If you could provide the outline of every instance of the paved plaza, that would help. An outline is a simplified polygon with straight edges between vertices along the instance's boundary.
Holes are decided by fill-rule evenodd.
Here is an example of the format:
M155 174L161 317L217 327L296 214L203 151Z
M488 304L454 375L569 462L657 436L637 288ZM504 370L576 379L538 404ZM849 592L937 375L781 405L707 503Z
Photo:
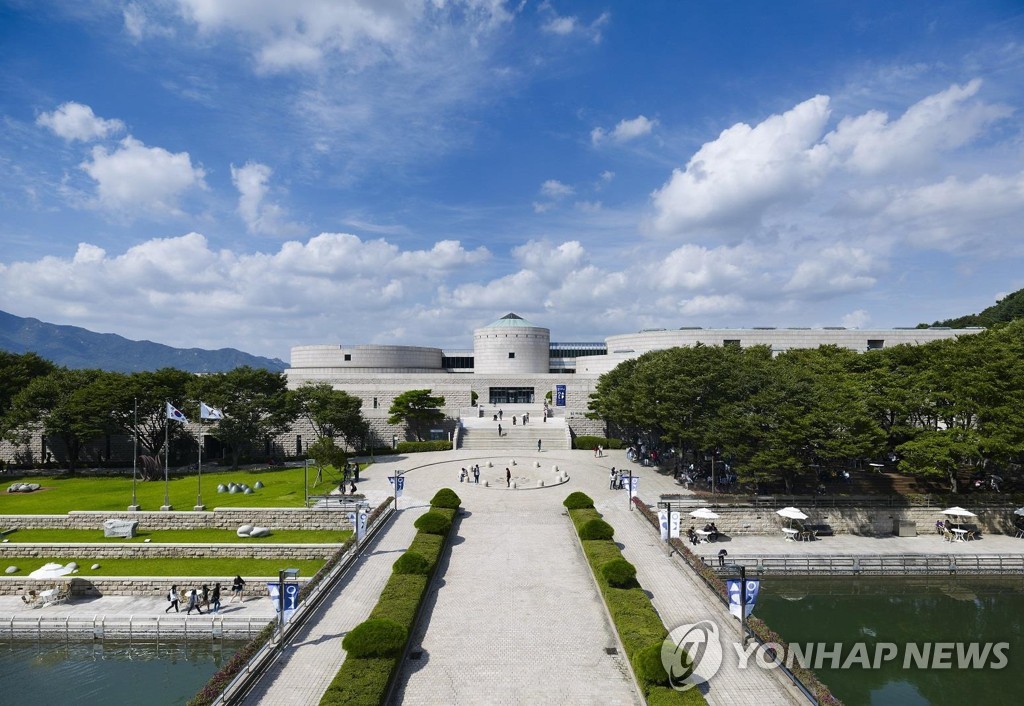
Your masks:
M778 672L740 668L732 643L737 632L734 621L703 584L673 557L638 511L631 510L625 492L608 490L608 468L628 466L640 477L640 497L653 504L662 493L678 493L678 485L655 469L626 464L623 452L609 452L603 459L585 451L534 451L485 455L476 450L389 457L366 471L359 487L374 506L392 493L386 477L396 470L406 471L406 490L398 512L286 650L246 704L316 704L345 657L340 643L345 633L367 617L396 560L414 536L413 524L438 488L449 486L462 497L464 512L457 518L450 550L446 552L425 603L423 615L398 684L398 704L527 704L552 701L632 704L642 702L628 673L617 639L561 501L574 489L588 493L616 531L615 537L669 629L703 620L716 621L725 644L723 667L705 688L709 704L789 704L802 702ZM929 553L1020 553L1024 540L994 534L976 542L949 544L933 533L911 538L836 536L809 543L785 541L781 536L742 536L700 546L697 551L711 560L722 547L731 555ZM158 598L101 597L35 610L25 607L17 596L0 597L0 621L11 616L90 618L159 617L202 625L209 616L164 616L166 602ZM252 597L244 605L224 604L223 617L265 623L275 612L268 597ZM460 468L481 464L481 484L459 483ZM506 488L506 466L519 488ZM569 481L553 487L559 472L569 474Z

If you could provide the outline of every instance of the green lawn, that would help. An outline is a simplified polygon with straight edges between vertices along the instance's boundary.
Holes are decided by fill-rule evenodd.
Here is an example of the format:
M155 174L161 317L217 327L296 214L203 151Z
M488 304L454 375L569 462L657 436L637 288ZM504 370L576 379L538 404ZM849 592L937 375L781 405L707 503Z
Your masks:
M138 559L94 559L87 556L66 553L59 556L35 558L20 558L5 560L5 565L17 565L21 571L11 577L27 577L29 573L49 562L54 562L65 565L73 560L79 564L79 574L70 574L67 578L87 578L91 576L183 576L208 577L224 579L239 575L246 577L275 577L282 568L296 568L300 570L300 577L311 578L324 565L324 561L316 560L228 558L218 559L170 558ZM94 564L99 564L101 568L96 570L89 568Z
M241 538L232 530L210 529L180 530L140 530L134 539L104 538L102 530L90 529L19 529L3 535L12 543L126 543L139 544L148 539L155 543L194 544L226 544L230 543L261 544L341 544L351 536L353 532L346 530L272 530L271 536L256 538Z
M132 482L129 469L127 477L86 477L0 476L0 514L65 514L73 510L96 511L125 511L132 499ZM293 468L249 470L202 470L202 500L208 509L219 507L302 507L304 502L304 468ZM173 509L181 511L190 510L196 503L198 490L197 474L169 479L168 496ZM137 482L136 495L142 510L156 511L164 504L165 482L159 481ZM336 473L324 474L326 481L314 487L315 467L309 469L309 495L325 495L336 487ZM258 480L266 486L250 495L217 493L217 484L244 483L253 487ZM6 493L6 487L17 481L41 484L42 489L31 493Z

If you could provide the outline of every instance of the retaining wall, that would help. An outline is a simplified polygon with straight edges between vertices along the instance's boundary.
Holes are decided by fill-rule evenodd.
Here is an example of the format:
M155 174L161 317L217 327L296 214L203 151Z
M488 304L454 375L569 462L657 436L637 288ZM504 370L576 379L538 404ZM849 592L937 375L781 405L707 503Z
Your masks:
M235 531L240 525L247 524L279 530L323 530L354 529L344 510L307 508L216 508L211 511L119 511L113 512L73 511L65 515L0 515L0 529L95 529L102 532L104 520L119 519L139 522L139 529L156 530L222 529Z
M75 558L81 566L85 566L98 559L175 558L191 559L230 558L274 559L286 556L295 560L324 560L337 551L340 545L321 544L169 544L69 543L65 544L43 543L9 543L4 545L0 557L5 567L18 558L59 557L89 557L85 559Z
M222 587L222 606L231 599L231 584L234 576L190 577L84 577L74 576L70 578L73 598L94 598L106 595L153 597L166 602L166 597L171 587L176 586L180 589L200 588L204 583L212 588L219 581ZM30 579L26 577L0 577L0 595L22 595L31 590L39 591L48 589L59 583L69 580L68 578L48 579ZM277 582L278 576L266 577L246 577L245 595L247 599L269 595L265 582ZM299 577L297 582L303 586L311 579Z

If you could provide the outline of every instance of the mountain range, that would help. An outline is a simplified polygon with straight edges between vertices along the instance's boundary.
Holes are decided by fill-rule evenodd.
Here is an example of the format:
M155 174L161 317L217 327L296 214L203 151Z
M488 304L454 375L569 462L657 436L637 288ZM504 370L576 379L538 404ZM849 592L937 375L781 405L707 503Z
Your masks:
M118 372L135 372L171 367L194 373L223 372L243 365L281 372L289 366L280 359L256 356L231 348L208 350L196 348L182 349L148 341L134 341L115 334L96 333L79 327L47 323L34 318L24 318L0 311L0 349L17 354L32 352L58 365L74 369L93 368Z
M1020 289L998 300L996 304L985 309L982 312L936 322L932 326L947 326L953 328L962 328L972 326L982 326L987 327L1000 323L1004 323L1019 319L1024 318L1024 289Z

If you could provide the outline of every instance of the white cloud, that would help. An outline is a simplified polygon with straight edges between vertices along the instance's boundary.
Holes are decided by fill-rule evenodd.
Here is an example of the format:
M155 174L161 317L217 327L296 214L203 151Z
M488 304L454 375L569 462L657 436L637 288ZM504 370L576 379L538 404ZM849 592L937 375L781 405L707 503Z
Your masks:
M765 209L777 200L813 185L821 174L821 156L815 148L829 116L829 99L824 96L817 96L780 115L773 115L754 127L739 123L722 132L716 140L704 144L688 162L685 170L675 169L668 183L652 194L656 215L654 221L655 229L664 233L677 233L698 225L722 222L749 222L758 220Z
M915 168L930 163L936 153L956 149L979 135L982 130L993 122L1012 114L1009 108L977 102L967 105L968 99L975 97L982 85L981 79L974 79L963 86L954 85L944 91L925 98L912 106L898 119L891 122L885 113L873 110L859 116L843 118L835 130L827 135L823 141L840 161L850 169L870 174L877 174L892 167Z
M543 2L540 7L541 11L547 15L541 26L542 31L564 37L572 35L578 35L598 44L603 40L603 28L608 25L611 17L608 12L604 12L588 24L582 21L575 15L562 16L557 13L550 2Z
M186 192L205 188L205 171L199 166L194 166L188 152L172 153L160 147L148 147L130 136L123 139L113 152L102 146L92 147L91 158L79 165L96 183L96 196L92 205L120 216L131 217L145 213L163 215L180 215L179 200Z
M232 181L239 192L239 201L238 210L250 233L278 235L293 234L301 231L301 226L287 222L287 213L281 206L266 201L269 190L268 183L273 170L266 165L251 161L240 167L231 166Z
M162 21L153 21L147 13L147 9L136 2L130 2L124 7L122 14L125 31L136 42L148 37L171 37L175 32L169 23Z
M125 128L124 122L116 119L103 119L95 115L91 107L75 102L66 102L52 112L40 114L35 122L39 125L48 128L60 137L70 142L76 140L87 142L102 139L111 134L122 132Z
M699 295L680 302L680 313L687 316L700 317L718 317L722 315L743 311L748 305L742 297L736 294L727 294L723 295Z
M872 273L877 267L875 260L866 250L841 244L836 244L811 257L799 262L790 279L784 287L785 291L813 293L827 295L868 289L875 284L876 280Z
M592 143L598 145L608 139L621 143L629 141L648 135L658 125L658 121L650 119L643 115L639 115L635 118L621 120L610 133L603 128L599 127L593 129L590 134Z
M578 19L574 16L552 16L542 25L542 29L547 32L560 35L568 35L575 31L578 27Z
M572 195L575 191L573 187L554 179L551 179L544 182L541 186L540 192L543 196L554 199L560 199Z
M843 316L841 320L841 325L847 328L857 329L866 327L870 322L871 318L868 312L863 309L858 309Z

